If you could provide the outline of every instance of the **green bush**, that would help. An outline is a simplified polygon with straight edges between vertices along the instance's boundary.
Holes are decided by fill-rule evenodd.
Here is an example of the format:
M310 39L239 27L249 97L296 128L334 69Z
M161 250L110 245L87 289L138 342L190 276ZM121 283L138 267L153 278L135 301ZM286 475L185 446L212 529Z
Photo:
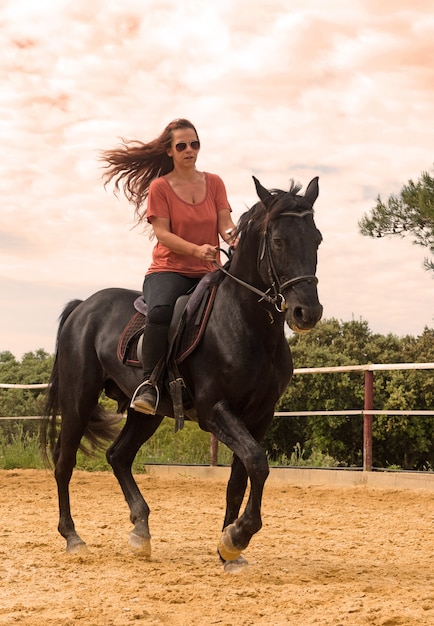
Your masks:
M44 467L44 463L39 448L39 438L37 434L31 432L27 429L25 424L17 420L11 420L9 424L8 437L0 439L0 468L3 469L40 469ZM37 425L37 421L33 419L33 424ZM30 423L30 420L25 421Z
M324 319L310 333L296 334L289 338L295 368L355 365L375 363L413 363L434 361L434 329L425 328L419 337L406 336L400 338L390 334L386 336L372 333L366 321L341 322L335 319ZM279 458L291 458L295 446L300 443L304 457L311 458L315 451L338 460L342 467L361 467L363 450L363 418L359 415L323 415L275 417L264 441L264 446L270 458L275 461ZM434 467L434 416L375 415L373 422L373 466L381 467L395 466L410 470L428 471ZM362 372L341 372L310 375L296 374L279 401L275 411L338 411L364 409L364 384ZM432 410L434 401L434 370L385 370L374 372L374 410Z
M323 320L310 332L290 337L289 342L296 368L377 363L434 362L434 329L425 328L419 337L374 334L364 320L341 321L331 319ZM343 467L362 467L363 419L360 415L326 415L275 417L263 443L271 463L325 467L336 464ZM375 467L400 467L413 470L434 471L434 416L375 415L373 423L373 463ZM335 374L296 375L277 404L276 411L323 411L362 409L364 398L363 374L359 371ZM141 471L147 463L209 464L209 436L193 424L187 422L184 430L174 435L172 420L165 420L156 433L140 450L134 464L134 471ZM426 410L434 407L434 371L397 371L376 371L374 377L374 408L393 410ZM37 420L14 421L0 419L0 467L40 467L40 461L36 432L39 425ZM8 351L0 352L0 382L5 383L35 384L48 382L54 358L42 350L26 353L20 362ZM42 415L44 403L44 390L0 389L0 417ZM109 469L103 452L90 459L79 453L77 466L83 469ZM233 455L225 446L219 445L219 464L229 464ZM108 413L116 411L116 403L102 394L101 403Z
M299 442L294 446L294 450L289 457L284 454L271 461L270 460L270 465L284 467L301 467L324 468L337 467L339 466L339 462L328 454L325 454L318 450L312 450L309 456L306 457L306 451Z
M210 461L210 435L202 430L194 423L186 422L184 429L174 434L174 420L166 418L152 438L142 446L137 455L133 465L133 471L139 473L145 471L144 466L148 464L189 464L208 465ZM31 468L43 468L44 464L39 446L38 420L3 420L0 424L4 433L0 441L0 469ZM93 456L87 456L79 451L77 455L77 469L89 471L106 471L111 469L105 458L105 451L97 451ZM230 464L232 460L232 453L225 445L219 444L218 463L222 465Z

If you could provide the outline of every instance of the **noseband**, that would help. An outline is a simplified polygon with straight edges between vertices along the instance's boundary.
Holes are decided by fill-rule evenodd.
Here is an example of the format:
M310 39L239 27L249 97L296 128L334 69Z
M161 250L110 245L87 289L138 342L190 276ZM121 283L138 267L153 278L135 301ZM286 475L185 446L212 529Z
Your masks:
M234 280L251 291L261 296L259 302L264 300L274 305L279 314L285 312L288 307L282 292L285 288L292 287L301 282L318 283L318 278L314 275L303 275L292 278L283 282L280 281L276 271L270 248L268 234L268 230L265 230L258 253L257 265L259 270L260 263L266 258L267 264L267 271L271 286L264 292L251 285L231 274L222 266L216 260L214 263L221 271ZM313 210L309 209L299 213L290 211L281 213L280 216L288 216L303 217L309 214L313 215Z

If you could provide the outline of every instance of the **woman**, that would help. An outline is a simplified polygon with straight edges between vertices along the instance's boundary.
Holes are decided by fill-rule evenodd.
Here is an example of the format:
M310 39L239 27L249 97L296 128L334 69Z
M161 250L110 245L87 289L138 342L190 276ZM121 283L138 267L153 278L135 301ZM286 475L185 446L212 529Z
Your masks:
M103 152L103 159L106 163L105 185L114 178L116 192L121 185L127 198L135 207L136 224L150 223L157 242L153 250L152 262L146 274L143 285L143 295L148 308L143 338L142 362L144 373L144 380L134 394L131 406L138 411L152 415L156 412L159 395L158 389L149 380L154 368L166 352L168 329L177 298L193 289L205 274L215 269L213 262L218 258L219 234L228 244L234 244L233 235L235 228L223 181L216 175L197 170L196 165L200 144L197 132L192 123L185 119L178 119L171 122L157 139L145 144L137 141L124 143L120 148Z

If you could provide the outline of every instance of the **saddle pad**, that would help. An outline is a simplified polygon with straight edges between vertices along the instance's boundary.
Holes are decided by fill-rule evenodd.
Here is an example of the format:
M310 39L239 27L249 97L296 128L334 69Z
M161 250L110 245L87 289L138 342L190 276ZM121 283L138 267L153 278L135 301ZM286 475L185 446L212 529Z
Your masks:
M145 323L145 317L141 312L136 312L131 318L125 328L119 340L117 348L117 354L120 361L125 364L135 367L141 367L141 364L137 357L137 344Z

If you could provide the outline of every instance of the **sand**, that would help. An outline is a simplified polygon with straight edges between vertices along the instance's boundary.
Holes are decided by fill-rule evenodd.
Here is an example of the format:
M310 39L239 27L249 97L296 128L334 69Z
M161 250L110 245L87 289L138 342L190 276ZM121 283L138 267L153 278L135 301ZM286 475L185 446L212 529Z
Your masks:
M216 554L224 511L225 481L179 475L175 478L144 474L136 478L151 508L152 557L149 561L132 554L128 545L129 511L113 474L75 472L71 484L72 510L78 532L87 543L90 552L83 556L66 554L64 541L57 532L57 500L54 478L50 472L34 470L0 471L0 624L34 626L128 626L136 624L178 626L307 626L311 625L430 626L434 625L434 494L420 490L388 490L365 486L331 487L266 484L263 505L263 526L244 554L250 565L239 574L225 574Z

